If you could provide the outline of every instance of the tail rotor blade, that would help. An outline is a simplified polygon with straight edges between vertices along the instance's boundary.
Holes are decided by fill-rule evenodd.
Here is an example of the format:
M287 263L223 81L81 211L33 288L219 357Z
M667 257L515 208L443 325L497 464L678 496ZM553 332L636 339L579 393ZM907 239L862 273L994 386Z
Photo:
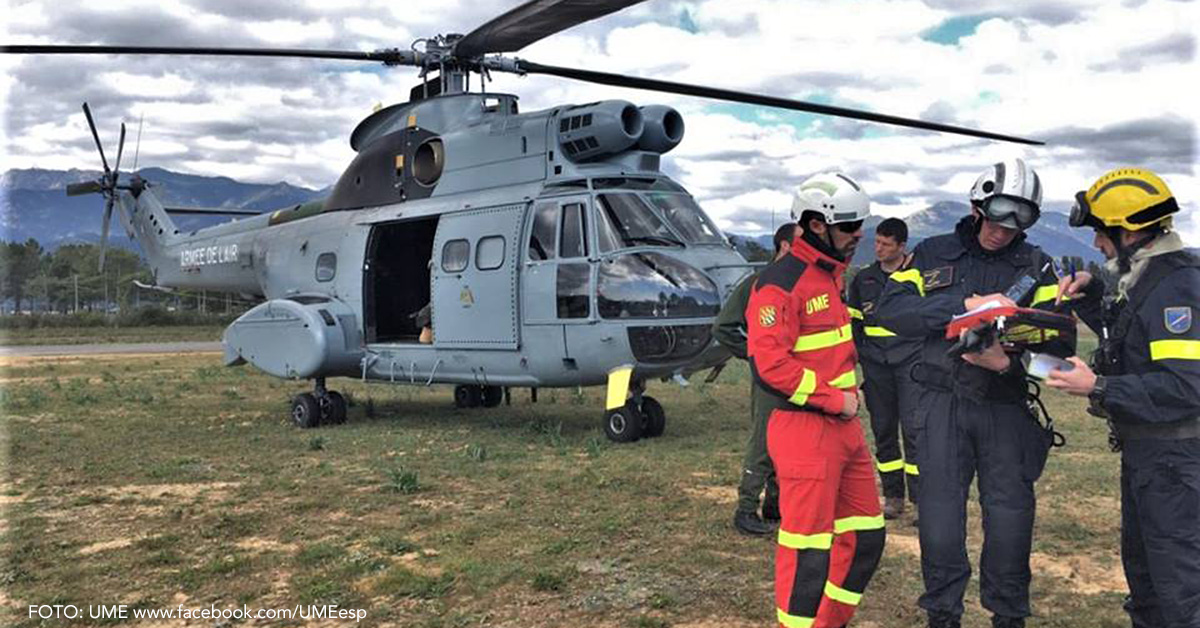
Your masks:
M92 134L102 160L106 175L110 170L101 143L99 139L97 129L95 124L88 104L84 101L83 105L83 109Z
M114 168L114 173L115 173L119 172L119 169L122 157L124 144L126 135L126 127L123 121L120 126L120 130L118 152ZM116 178L115 174L114 175L114 184Z
M103 272L105 263L106 251L106 244L113 207L114 200L110 197L106 205L105 211L103 215L102 229L100 242L99 255L99 271Z

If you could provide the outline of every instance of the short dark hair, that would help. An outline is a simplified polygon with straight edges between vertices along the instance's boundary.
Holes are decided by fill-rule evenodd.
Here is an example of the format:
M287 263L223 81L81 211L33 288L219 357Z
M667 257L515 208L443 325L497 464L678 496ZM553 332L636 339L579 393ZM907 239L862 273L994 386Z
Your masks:
M906 223L901 219L892 217L884 220L876 227L876 234L890 237L898 243L906 243L908 236L908 229Z
M784 242L791 243L795 236L795 231L796 223L789 222L780 226L776 231L773 237L774 250L775 254L779 253Z

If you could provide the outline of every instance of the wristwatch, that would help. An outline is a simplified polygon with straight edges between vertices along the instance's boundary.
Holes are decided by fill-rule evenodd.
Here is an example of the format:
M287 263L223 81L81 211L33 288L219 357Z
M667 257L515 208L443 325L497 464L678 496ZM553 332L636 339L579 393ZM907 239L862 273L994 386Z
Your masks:
M1096 378L1093 389L1089 392L1088 397L1090 404L1102 408L1107 386L1107 378L1102 375L1098 375Z

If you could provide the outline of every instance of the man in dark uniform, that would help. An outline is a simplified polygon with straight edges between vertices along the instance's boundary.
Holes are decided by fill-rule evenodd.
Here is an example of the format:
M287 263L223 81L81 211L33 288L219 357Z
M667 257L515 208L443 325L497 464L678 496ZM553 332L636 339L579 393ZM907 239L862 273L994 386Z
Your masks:
M883 512L886 519L896 519L905 511L906 479L908 499L916 505L920 470L916 463L917 437L920 431L916 409L919 391L917 385L911 378L911 370L922 347L920 338L900 336L877 323L877 304L890 274L903 269L908 258L906 247L908 231L904 220L889 218L880 223L875 232L875 250L877 261L856 273L848 291L848 305L853 321L855 341L864 377L864 394L875 439L876 466L880 476L885 500ZM903 433L903 452L899 442Z
M766 440L767 422L773 409L779 405L773 396L767 394L751 382L751 404L752 426L743 461L741 481L738 492L738 503L733 522L734 528L745 535L760 536L768 534L779 521L779 490L773 467L767 453ZM762 269L745 277L729 295L714 323L712 331L714 338L736 357L743 360L747 360L747 345L745 312L754 282L761 273ZM777 229L774 235L774 262L790 254L795 224L787 223ZM762 504L762 517L758 515L760 494L765 491L765 497Z
M1024 232L1040 217L1041 184L1037 174L1020 159L994 164L979 177L970 193L971 214L960 221L953 233L926 239L915 248L909 268L892 274L876 309L879 324L900 335L923 338L920 361L912 373L922 387L919 408L923 429L918 446L918 462L922 480L919 495L921 560L925 591L918 604L927 611L930 628L958 628L964 609L962 599L972 571L966 550L967 496L976 473L984 522L980 585L982 606L993 613L993 627L1021 627L1029 614L1030 556L1035 507L1034 482L1040 477L1053 438L1033 416L1027 404L1027 384L1020 360L1007 354L999 343L993 343L983 352L949 355L953 343L943 337L951 317L993 302L1003 305L1054 306L1059 288L1049 257L1025 240ZM1013 298L1003 295L1023 277L1032 278L1028 292Z
M1200 259L1185 250L1178 234L1171 230L1171 217L1180 207L1163 180L1148 170L1122 168L1105 174L1087 191L1078 193L1070 225L1095 229L1095 245L1109 261L1107 267L1118 276L1118 300L1114 308L1107 308L1097 332L1101 340L1094 371L1077 357L1070 358L1074 369L1052 371L1046 381L1052 387L1089 398L1089 412L1108 419L1121 448L1122 558L1130 593L1125 606L1135 628L1200 628L1200 327L1193 322L1200 305ZM1083 301L1098 302L1104 288L1087 273L1063 279L1063 294L1070 296L1083 290Z

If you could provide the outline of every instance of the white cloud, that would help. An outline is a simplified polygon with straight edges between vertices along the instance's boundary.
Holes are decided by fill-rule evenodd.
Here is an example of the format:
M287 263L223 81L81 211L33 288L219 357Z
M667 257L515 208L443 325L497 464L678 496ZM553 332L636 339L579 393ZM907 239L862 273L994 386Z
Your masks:
M1075 191L1126 159L1159 167L1191 216L1178 222L1188 238L1200 244L1195 122L1200 103L1194 93L1196 3L1151 0L1138 4L1077 0L1021 4L940 0L863 0L852 5L814 0L654 1L537 42L517 55L535 61L803 98L906 116L936 116L940 121L1058 142L1045 147L1030 147L824 119L805 129L799 116L742 110L691 98L593 85L547 77L497 75L489 89L519 93L524 111L607 98L674 105L686 115L687 138L666 161L718 222L728 228L769 227L760 217L771 208L786 214L792 184L818 170L841 167L858 177L889 214L905 213L939 200L962 199L978 171L992 161L1020 155L1042 173L1048 208L1064 211ZM124 56L21 59L0 58L5 127L0 167L95 167L96 157L77 103L91 101L102 136L115 144L116 125L146 117L140 164L268 182L283 180L316 188L331 184L353 156L346 138L373 105L402 101L417 80L415 71L336 61ZM324 3L261 3L218 0L141 0L87 5L66 11L45 0L8 7L5 39L12 43L108 43L362 49L409 46L415 37L465 31L516 4L511 0ZM949 19L990 15L955 45L936 44L921 37ZM697 32L681 27L685 12Z

